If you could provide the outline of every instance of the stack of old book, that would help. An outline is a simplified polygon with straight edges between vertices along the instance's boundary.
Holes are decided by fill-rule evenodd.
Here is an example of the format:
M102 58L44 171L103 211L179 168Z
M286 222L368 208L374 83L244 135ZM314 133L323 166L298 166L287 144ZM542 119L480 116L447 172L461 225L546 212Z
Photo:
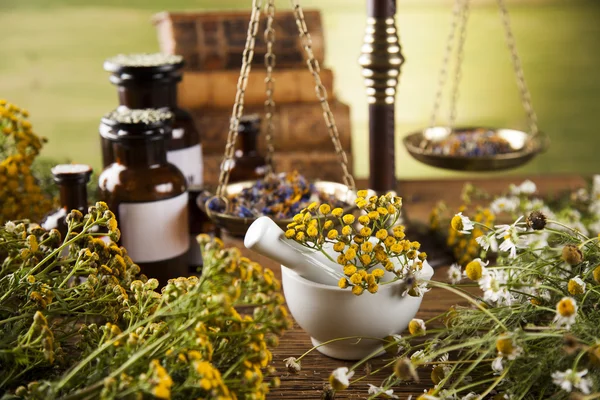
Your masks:
M156 15L154 20L162 53L183 55L185 62L185 71L179 87L179 106L191 111L202 137L204 160L205 182L209 185L217 183L219 166L223 157L229 125L249 22L249 12L179 13L164 12ZM293 13L278 11L274 23L276 34L274 52L276 56L274 100L276 104L274 119L274 162L277 171L297 170L310 179L341 181L341 169L323 118L322 108L316 96L314 80L306 65L304 53ZM350 117L350 107L334 98L333 71L324 66L324 40L320 12L307 10L305 14L306 24L311 35L314 54L321 66L321 80L328 93L331 107L340 135L341 144L347 154L352 169ZM263 34L266 22L263 16L258 32L252 66L244 101L244 114L264 114L265 88L265 76L264 57L266 46ZM259 149L264 155L266 151L264 129L267 124L263 124L263 132L259 141Z

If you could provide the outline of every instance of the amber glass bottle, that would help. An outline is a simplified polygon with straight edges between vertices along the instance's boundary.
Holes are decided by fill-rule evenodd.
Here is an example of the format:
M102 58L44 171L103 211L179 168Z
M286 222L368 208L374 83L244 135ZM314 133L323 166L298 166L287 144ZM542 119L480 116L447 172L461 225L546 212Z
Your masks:
M198 207L195 200L203 189L203 163L201 143L201 136L196 127L190 114L177 106L177 84L181 81L182 75L183 60L182 56L157 54L141 54L119 55L105 61L104 69L111 72L110 81L117 86L119 104L132 109L159 108L166 108L174 114L172 134L167 142L167 160L178 167L187 179L189 195L190 241L190 268L194 272L202 263L198 244L195 239L197 234L209 232L212 228L209 219ZM103 161L105 167L114 161L111 146L103 141ZM99 129L110 129L101 125Z
M241 117L238 127L238 134L235 153L231 168L229 181L230 183L248 180L255 180L263 178L267 170L266 159L258 153L257 146L258 136L260 132L260 117L256 114Z
M165 110L135 110L119 108L103 117L103 123L113 128L104 132L104 138L111 142L115 161L104 169L99 178L99 189L101 197L116 215L121 232L120 242L127 250L129 255L140 267L147 276L157 278L164 285L168 279L188 275L189 224L188 217L188 196L185 177L177 167L167 161L166 150L166 140L169 133L172 114Z
M59 189L61 207L47 215L40 225L46 230L57 229L61 234L61 238L65 237L67 230L66 216L74 209L78 210L84 215L87 211L88 206L87 191L87 185L90 179L92 173L92 169L89 165L75 164L59 164L51 169L53 178Z

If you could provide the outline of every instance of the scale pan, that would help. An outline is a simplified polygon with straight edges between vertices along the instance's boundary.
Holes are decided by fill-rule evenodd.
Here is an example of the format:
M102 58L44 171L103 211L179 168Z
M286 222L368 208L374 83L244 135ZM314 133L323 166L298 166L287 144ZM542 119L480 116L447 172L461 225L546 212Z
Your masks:
M241 217L226 213L213 211L207 207L207 203L217 199L206 194L198 196L197 203L198 205L218 227L226 231L232 236L237 237L243 237L249 227L258 217ZM326 181L317 181L312 184L318 192L347 204L343 208L345 213L352 212L356 207L354 202L357 197L356 192L349 190L348 186L341 183ZM242 190L252 187L257 181L244 181L227 185L225 189L226 196L229 198L242 192ZM292 222L292 217L284 219L273 219L285 232L287 225Z
M519 130L476 127L462 127L451 130L446 127L433 127L412 133L405 137L403 141L406 148L412 157L425 164L439 168L462 171L494 171L515 168L528 162L539 153L545 151L549 145L549 140L545 134L531 135ZM474 156L445 154L440 151L435 152L435 145L449 138L453 135L470 135L481 134L482 131L492 132L492 136L502 139L509 145L509 151L493 155Z

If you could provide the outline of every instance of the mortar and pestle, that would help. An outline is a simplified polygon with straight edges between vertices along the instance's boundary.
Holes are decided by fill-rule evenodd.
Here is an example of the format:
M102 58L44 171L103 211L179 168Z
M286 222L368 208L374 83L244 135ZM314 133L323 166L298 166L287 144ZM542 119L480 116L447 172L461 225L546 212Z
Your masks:
M244 240L244 246L281 264L283 289L287 305L293 317L303 330L307 332L318 351L330 357L346 360L358 360L370 354L382 353L384 341L376 339L402 332L418 311L422 298L405 295L407 285L401 280L379 286L379 292L373 294L366 292L359 296L354 295L349 288L342 289L337 286L339 278L343 277L342 267L319 251L307 248L292 240L286 238L283 230L268 217L260 217L250 225ZM428 280L433 276L433 270L428 263L424 262L418 278ZM329 255L334 259L338 256L331 248L325 248ZM335 340L330 343L322 344L331 340L352 337L352 339ZM366 338L358 340L358 336Z

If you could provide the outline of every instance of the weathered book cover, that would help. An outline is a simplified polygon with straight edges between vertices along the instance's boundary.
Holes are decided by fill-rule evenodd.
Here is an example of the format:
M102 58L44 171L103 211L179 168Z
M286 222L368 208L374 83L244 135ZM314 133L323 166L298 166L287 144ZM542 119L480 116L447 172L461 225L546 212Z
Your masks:
M298 103L278 104L273 119L274 128L273 141L276 152L303 151L333 151L333 145L324 120L321 104L317 101L310 103ZM203 153L207 155L224 153L231 115L231 109L217 108L207 108L203 109L189 109L202 136ZM349 106L337 100L332 100L330 105L339 133L340 141L343 149L350 153L351 147L351 134L350 111ZM266 125L263 120L259 137L259 149L264 152L265 148L265 133ZM264 107L260 106L244 107L244 114L250 114L256 113L263 116Z
M178 103L180 107L189 109L205 107L222 108L232 108L236 94L239 71L233 70L217 70L213 71L188 71L184 73L183 78L178 87ZM293 69L277 69L273 72L274 86L273 98L276 103L288 103L311 102L317 101L314 78L307 68L295 68ZM250 73L244 99L244 106L263 105L266 99L265 86L266 70L260 66L256 66ZM333 72L329 69L322 69L320 74L321 80L330 97L333 97Z
M243 12L219 12L179 13L163 12L155 15L153 21L156 27L161 51L170 54L178 54L183 56L186 62L185 69L191 70L240 69L250 16L250 10ZM305 56L295 19L291 11L277 11L274 22L275 36L274 50L278 67L297 67L305 64ZM312 40L312 48L316 59L322 64L324 59L324 43L323 30L319 11L304 10L306 24ZM266 23L266 16L262 13L256 39L253 65L264 65L264 56L266 49L264 34Z

